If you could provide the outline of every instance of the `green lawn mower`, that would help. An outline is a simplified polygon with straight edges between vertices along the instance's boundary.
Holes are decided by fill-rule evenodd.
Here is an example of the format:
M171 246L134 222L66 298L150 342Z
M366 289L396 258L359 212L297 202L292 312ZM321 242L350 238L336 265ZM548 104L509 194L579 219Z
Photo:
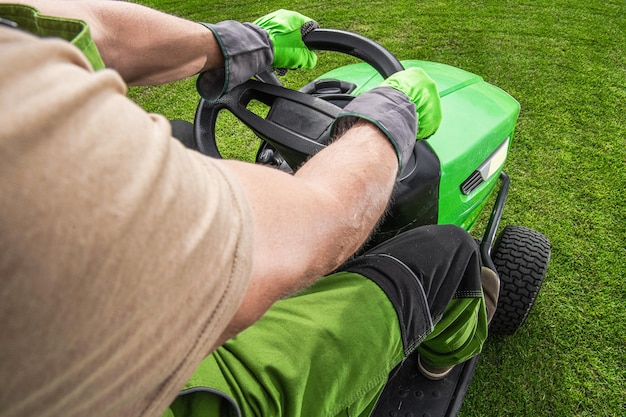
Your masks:
M472 229L490 200L493 204L486 227L477 240L484 264L497 271L501 281L501 292L496 313L490 327L491 334L513 334L524 322L534 302L546 274L550 253L550 242L540 233L521 226L505 226L496 238L509 188L509 178L503 171L519 112L519 103L504 91L485 82L480 76L444 64L415 60L399 61L386 49L372 40L350 32L327 29L316 29L305 36L304 41L311 49L340 52L359 58L362 62L334 69L297 91L284 88L274 73L264 73L235 88L215 102L199 101L192 133L184 143L211 157L221 157L216 141L216 122L221 111L226 109L249 127L262 140L255 161L290 172L330 142L330 126L342 107L356 96L376 86L386 77L405 68L420 67L437 83L442 102L443 120L439 130L427 140L417 142L412 156L400 175L388 215L368 245L375 245L409 229L428 224L455 224L477 235ZM457 367L442 381L430 381L419 373L415 358L409 358L390 380L374 412L374 416L399 416L412 415L451 416L458 414L477 362L477 357ZM250 102L261 102L269 109L264 115L250 109Z

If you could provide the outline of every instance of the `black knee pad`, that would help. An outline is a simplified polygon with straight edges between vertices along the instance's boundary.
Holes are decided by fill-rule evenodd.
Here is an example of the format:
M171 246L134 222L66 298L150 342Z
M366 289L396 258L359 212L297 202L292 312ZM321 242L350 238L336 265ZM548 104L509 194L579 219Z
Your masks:
M386 294L396 309L402 333L405 353L412 351L432 330L436 321L440 318L452 298L463 296L481 296L480 275L480 258L478 245L468 233L459 227L451 225L434 225L417 228L401 234L379 245L362 255L346 263L341 269L346 271L358 273L375 282Z

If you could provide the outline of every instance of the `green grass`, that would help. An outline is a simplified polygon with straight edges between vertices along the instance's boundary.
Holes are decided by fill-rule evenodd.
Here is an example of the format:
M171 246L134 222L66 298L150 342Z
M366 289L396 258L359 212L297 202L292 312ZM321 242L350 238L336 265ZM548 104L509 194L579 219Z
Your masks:
M524 327L515 336L490 339L486 347L460 415L466 416L626 416L626 196L626 4L624 0L452 1L373 1L367 2L339 1L246 2L153 0L141 2L194 20L217 21L224 19L250 20L279 7L290 8L316 18L323 26L355 31L379 41L401 59L413 58L443 62L482 75L485 79L507 91L520 101L522 110L506 169L513 181L503 223L524 225L544 233L552 241L552 258L546 282ZM164 87L132 90L130 95L146 109L191 120L197 99L191 80ZM331 54L323 55L316 70L288 75L286 84L296 86L346 61ZM234 144L231 156L247 155L250 143Z

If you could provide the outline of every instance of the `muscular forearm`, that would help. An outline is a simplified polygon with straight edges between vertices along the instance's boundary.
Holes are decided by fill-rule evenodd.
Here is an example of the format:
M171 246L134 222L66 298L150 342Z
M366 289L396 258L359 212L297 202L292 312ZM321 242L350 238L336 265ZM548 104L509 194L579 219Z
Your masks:
M227 338L253 322L276 300L296 290L309 285L316 279L332 271L363 244L384 212L394 186L398 166L395 152L388 140L375 126L365 122L359 122L340 139L306 163L293 177L279 171L235 161L223 161L243 185L252 204L255 236L253 277L242 305L223 338ZM268 190L277 190L276 194L268 194Z
M320 192L325 192L332 203L328 208L330 218L337 216L338 225L331 224L329 230L322 229L318 238L323 241L328 241L328 234L335 233L341 237L337 242L327 242L331 247L325 248L323 255L327 257L329 264L325 267L331 269L319 272L327 273L339 266L363 244L382 215L388 203L395 181L398 163L394 148L378 128L368 122L360 121L336 142L330 150L319 154L302 167L295 175L298 179L305 181Z
M117 70L127 83L137 85L159 84L173 81L187 77L209 68L223 66L223 56L211 31L199 24L132 3L103 0L71 1L63 0L16 0L36 8L43 14L84 20L88 23L94 40L107 67Z

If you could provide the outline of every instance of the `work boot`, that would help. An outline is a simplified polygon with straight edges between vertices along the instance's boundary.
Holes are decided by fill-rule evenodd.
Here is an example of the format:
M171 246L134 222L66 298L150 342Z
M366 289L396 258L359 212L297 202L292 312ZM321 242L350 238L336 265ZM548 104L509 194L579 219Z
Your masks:
M435 381L440 380L446 377L452 370L455 366L439 367L435 366L423 361L421 355L418 355L418 369L422 375L431 380Z
M487 323L490 324L495 313L498 301L500 286L500 281L498 275L493 270L483 266L481 269L481 282L483 290L486 309L487 317Z
M495 313L499 296L500 282L498 275L492 270L486 267L481 267L481 284L483 289L488 325L490 323ZM451 372L454 366L440 367L429 364L423 360L421 356L418 355L418 370L427 378L434 381L443 379Z

